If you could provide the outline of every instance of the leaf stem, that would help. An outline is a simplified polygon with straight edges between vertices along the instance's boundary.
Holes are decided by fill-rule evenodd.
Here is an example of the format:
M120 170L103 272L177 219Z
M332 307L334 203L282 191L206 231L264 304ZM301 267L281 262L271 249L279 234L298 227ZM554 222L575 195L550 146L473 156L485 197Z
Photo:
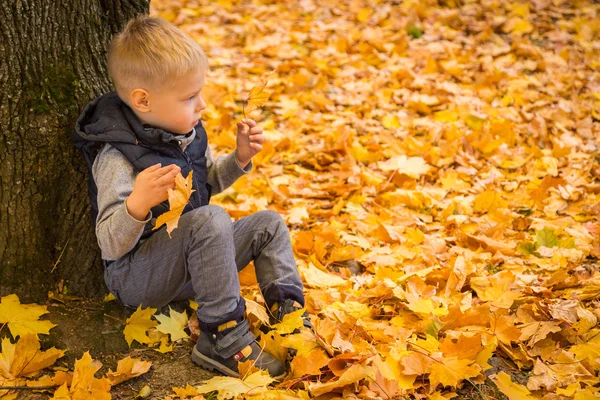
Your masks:
M382 391L387 397L388 399L392 399L391 398L387 392L381 386L376 380L371 377L367 375L365 376L368 378L376 384Z
M483 393L469 378L465 378L465 380L469 382L476 390L484 400L489 400L488 396Z
M107 317L111 318L126 325L126 321L120 320L122 319L117 318L105 313L104 316Z

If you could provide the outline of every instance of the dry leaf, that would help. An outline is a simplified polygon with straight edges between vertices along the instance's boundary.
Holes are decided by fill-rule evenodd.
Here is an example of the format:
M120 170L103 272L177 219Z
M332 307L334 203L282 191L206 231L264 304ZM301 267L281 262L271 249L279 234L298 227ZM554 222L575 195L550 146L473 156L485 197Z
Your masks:
M169 307L169 316L161 315L163 314L154 315L154 318L159 321L159 325L155 328L159 331L170 335L171 342L175 342L184 338L188 338L188 334L184 332L184 329L188 327L188 318L185 310L180 313L174 310Z
M265 89L268 83L271 73L267 73L262 75L259 81L251 90L248 96L245 101L245 105L243 109L244 118L256 109L262 107L267 100L269 99L270 95Z
M148 329L155 327L159 324L151 318L157 310L154 308L141 309L141 304L134 313L127 319L125 328L124 329L124 335L129 347L134 340L135 340L143 344L148 344L152 342L146 333Z
M18 377L25 376L35 373L54 364L57 359L64 356L65 351L52 348L45 351L40 351L40 343L35 334L25 334L13 345L7 337L2 340L2 353L0 353L0 376L9 379L14 379Z
M111 370L106 375L111 386L114 386L125 381L141 375L147 372L150 368L152 364L151 362L143 361L138 359L134 359L130 357L127 357L123 359L118 361L117 369L116 373Z
M168 189L168 197L170 210L160 215L157 219L153 230L160 228L163 224L167 224L167 232L171 238L171 233L178 225L179 219L184 209L188 203L191 195L195 190L193 190L193 171L189 171L188 177L184 179L180 172L175 178L175 189Z
M0 298L0 324L7 324L13 338L29 333L34 334L49 334L50 329L57 326L49 321L38 321L40 316L48 313L46 306L40 306L33 304L21 304L16 294L11 294Z
M269 384L273 382L274 379L265 371L261 371L248 375L244 380L230 377L215 377L205 381L203 385L196 387L197 392L201 394L217 391L222 398L229 398L238 396L252 390L253 393L260 393L266 391Z

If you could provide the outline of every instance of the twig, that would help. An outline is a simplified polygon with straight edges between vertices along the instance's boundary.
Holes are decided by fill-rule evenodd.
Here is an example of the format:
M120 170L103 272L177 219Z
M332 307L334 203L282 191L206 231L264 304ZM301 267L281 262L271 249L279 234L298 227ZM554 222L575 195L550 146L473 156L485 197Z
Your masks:
M483 393L470 379L466 378L464 379L469 382L476 390L481 396L484 400L489 400L488 396Z
M258 355L254 361L251 366L246 372L246 374L241 378L242 382L247 376L250 371L251 368L254 367L258 359L264 350L264 347L261 347L261 349ZM254 389L255 388L251 388L250 390ZM266 346L266 343L265 344Z
M111 318L115 320L124 324L126 324L126 321L124 321L118 318L112 316L105 313L104 316L107 317Z
M8 322L6 322L0 327L0 331L2 331L5 326L6 326Z
M387 187L392 180L398 170L396 170L398 169L394 170L385 184L379 191L379 192L383 192Z
M367 375L366 376L366 377L373 381L382 391L387 397L388 399L392 399L391 398L387 392L381 386L376 380L371 377Z
M0 390L46 390L53 389L57 387L57 385L53 386L0 386Z
M69 238L63 247L63 249L60 254L51 271L51 273L53 273L61 259L63 254L67 247L70 240L70 238Z

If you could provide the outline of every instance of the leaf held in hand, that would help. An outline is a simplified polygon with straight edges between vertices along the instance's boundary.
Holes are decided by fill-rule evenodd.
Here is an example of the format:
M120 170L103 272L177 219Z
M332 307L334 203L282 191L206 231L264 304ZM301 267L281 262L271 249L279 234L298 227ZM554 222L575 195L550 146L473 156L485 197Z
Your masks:
M192 189L193 185L192 181L193 171L190 171L186 179L185 179L180 172L175 178L175 189L168 189L168 198L170 207L169 211L162 214L157 218L155 226L153 230L160 228L163 224L167 224L167 232L171 238L171 233L178 225L179 220L184 209L188 202L191 195L195 190Z
M244 118L251 112L258 108L262 107L269 98L270 94L264 90L268 82L268 80L271 74L267 73L261 77L259 82L252 88L245 102L246 103L243 110Z

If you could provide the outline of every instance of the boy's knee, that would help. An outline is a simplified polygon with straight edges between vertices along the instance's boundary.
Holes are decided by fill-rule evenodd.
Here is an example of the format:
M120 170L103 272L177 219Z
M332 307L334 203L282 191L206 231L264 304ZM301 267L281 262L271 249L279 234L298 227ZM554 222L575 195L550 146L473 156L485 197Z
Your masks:
M229 229L232 225L231 219L228 213L222 208L218 206L212 205L208 205L195 209L189 212L193 215L194 224L205 226L203 225L209 224L211 228L218 230Z
M262 222L263 220L265 225L272 225L278 227L284 227L288 228L284 220L281 215L274 211L270 210L264 210L259 212L260 217Z

